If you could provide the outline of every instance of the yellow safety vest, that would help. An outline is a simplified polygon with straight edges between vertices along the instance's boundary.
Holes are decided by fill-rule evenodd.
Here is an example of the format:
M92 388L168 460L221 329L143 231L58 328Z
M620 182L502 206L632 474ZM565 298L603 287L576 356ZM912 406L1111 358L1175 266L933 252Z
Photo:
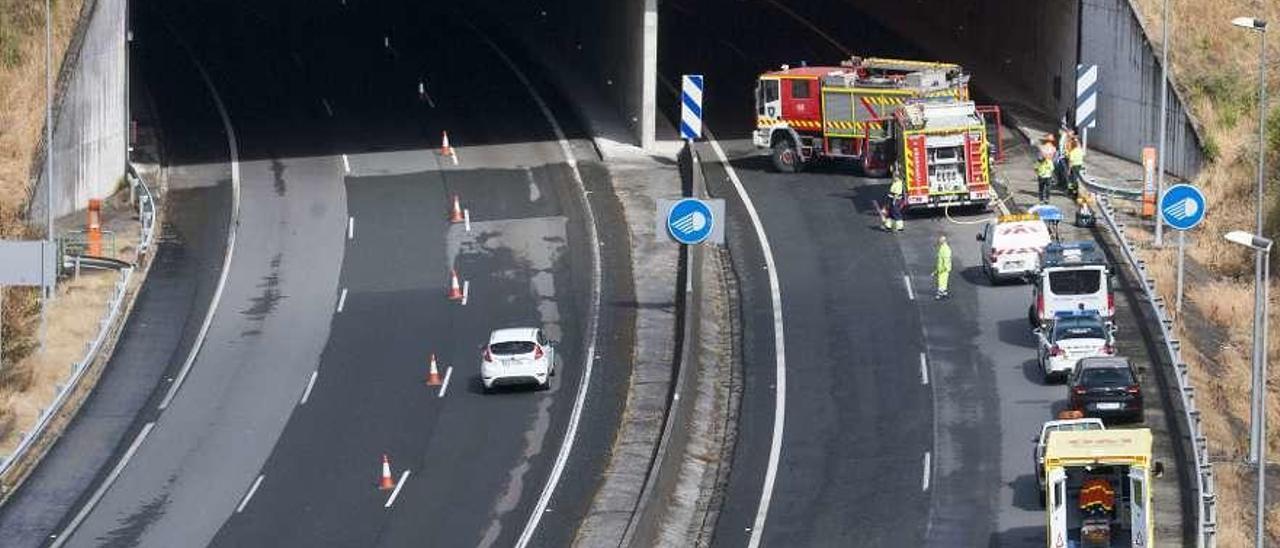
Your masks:
M1070 152L1068 156L1070 167L1083 167L1085 152L1082 146L1075 146Z
M1038 178L1051 178L1053 174L1053 167L1052 162L1047 159L1043 159L1036 164L1036 173Z
M901 179L897 177L894 177L890 186L889 195L895 198L901 198L903 191L903 184Z

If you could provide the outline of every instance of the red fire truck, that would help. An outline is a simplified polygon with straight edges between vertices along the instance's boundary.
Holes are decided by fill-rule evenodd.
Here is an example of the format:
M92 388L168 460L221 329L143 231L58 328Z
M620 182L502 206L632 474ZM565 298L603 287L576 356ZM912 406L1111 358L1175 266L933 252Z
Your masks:
M867 176L885 176L892 168L903 178L908 190L907 207L928 207L982 203L990 199L990 158L983 113L993 109L976 107L969 102L968 75L956 64L892 59L855 57L837 66L787 67L759 75L756 93L757 127L752 140L757 147L769 150L776 170L793 173L820 159L837 159L857 162Z

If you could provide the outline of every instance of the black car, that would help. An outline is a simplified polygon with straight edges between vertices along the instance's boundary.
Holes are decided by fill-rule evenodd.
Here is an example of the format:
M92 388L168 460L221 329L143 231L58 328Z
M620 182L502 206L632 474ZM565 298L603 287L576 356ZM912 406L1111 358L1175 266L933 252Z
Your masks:
M1071 409L1079 410L1089 417L1140 422L1143 418L1143 398L1137 370L1127 358L1107 356L1083 358L1077 363L1068 380L1068 392Z

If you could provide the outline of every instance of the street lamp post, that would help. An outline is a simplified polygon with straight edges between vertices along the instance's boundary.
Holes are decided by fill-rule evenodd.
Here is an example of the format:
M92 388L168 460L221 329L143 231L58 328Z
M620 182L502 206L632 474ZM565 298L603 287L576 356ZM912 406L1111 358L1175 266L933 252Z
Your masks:
M1169 0L1164 0L1162 10L1162 29L1161 40L1162 44L1160 96L1160 113L1158 125L1159 137L1156 199L1157 203L1162 199L1164 191L1164 181L1166 150L1166 144L1168 60L1169 31L1168 26L1168 8ZM1163 218L1157 213L1155 223L1154 244L1157 248L1163 246Z
M1263 220L1265 153L1264 149L1266 108L1266 21L1249 17L1237 17L1230 22L1235 26L1258 32L1261 38L1259 97L1259 142L1255 212L1256 218L1255 234L1263 234ZM1254 328L1253 338L1255 353L1259 347L1258 341L1265 338L1266 332L1260 329L1265 319L1257 316L1260 312L1255 309ZM1261 298L1267 280L1255 280L1255 300ZM1250 461L1258 462L1257 444L1250 446ZM1261 254L1255 256L1255 272L1260 273L1263 269ZM1260 419L1256 415L1251 417L1251 422L1256 422ZM1255 383L1263 380L1255 378ZM1258 386L1255 390L1266 387ZM1253 360L1258 361L1258 355Z
M1252 444L1251 449L1256 451L1257 462L1256 546L1260 548L1264 547L1265 533L1266 416L1266 397L1267 341L1265 336L1259 339L1255 337L1253 370L1254 380L1251 398L1251 412L1255 418L1251 427ZM1266 333L1268 319L1266 304L1268 299L1269 255L1273 243L1270 239L1243 231L1231 231L1224 236L1227 240L1250 248L1254 250L1262 269L1257 272L1262 289L1255 297L1255 323L1261 317L1261 325L1255 327L1255 332L1260 327L1262 333Z

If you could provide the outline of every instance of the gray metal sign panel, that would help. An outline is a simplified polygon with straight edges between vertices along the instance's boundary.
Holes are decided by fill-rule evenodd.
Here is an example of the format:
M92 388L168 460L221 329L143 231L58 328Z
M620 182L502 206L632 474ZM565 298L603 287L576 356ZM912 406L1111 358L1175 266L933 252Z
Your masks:
M0 286L41 286L52 287L56 280L56 248L48 241L0 241Z

